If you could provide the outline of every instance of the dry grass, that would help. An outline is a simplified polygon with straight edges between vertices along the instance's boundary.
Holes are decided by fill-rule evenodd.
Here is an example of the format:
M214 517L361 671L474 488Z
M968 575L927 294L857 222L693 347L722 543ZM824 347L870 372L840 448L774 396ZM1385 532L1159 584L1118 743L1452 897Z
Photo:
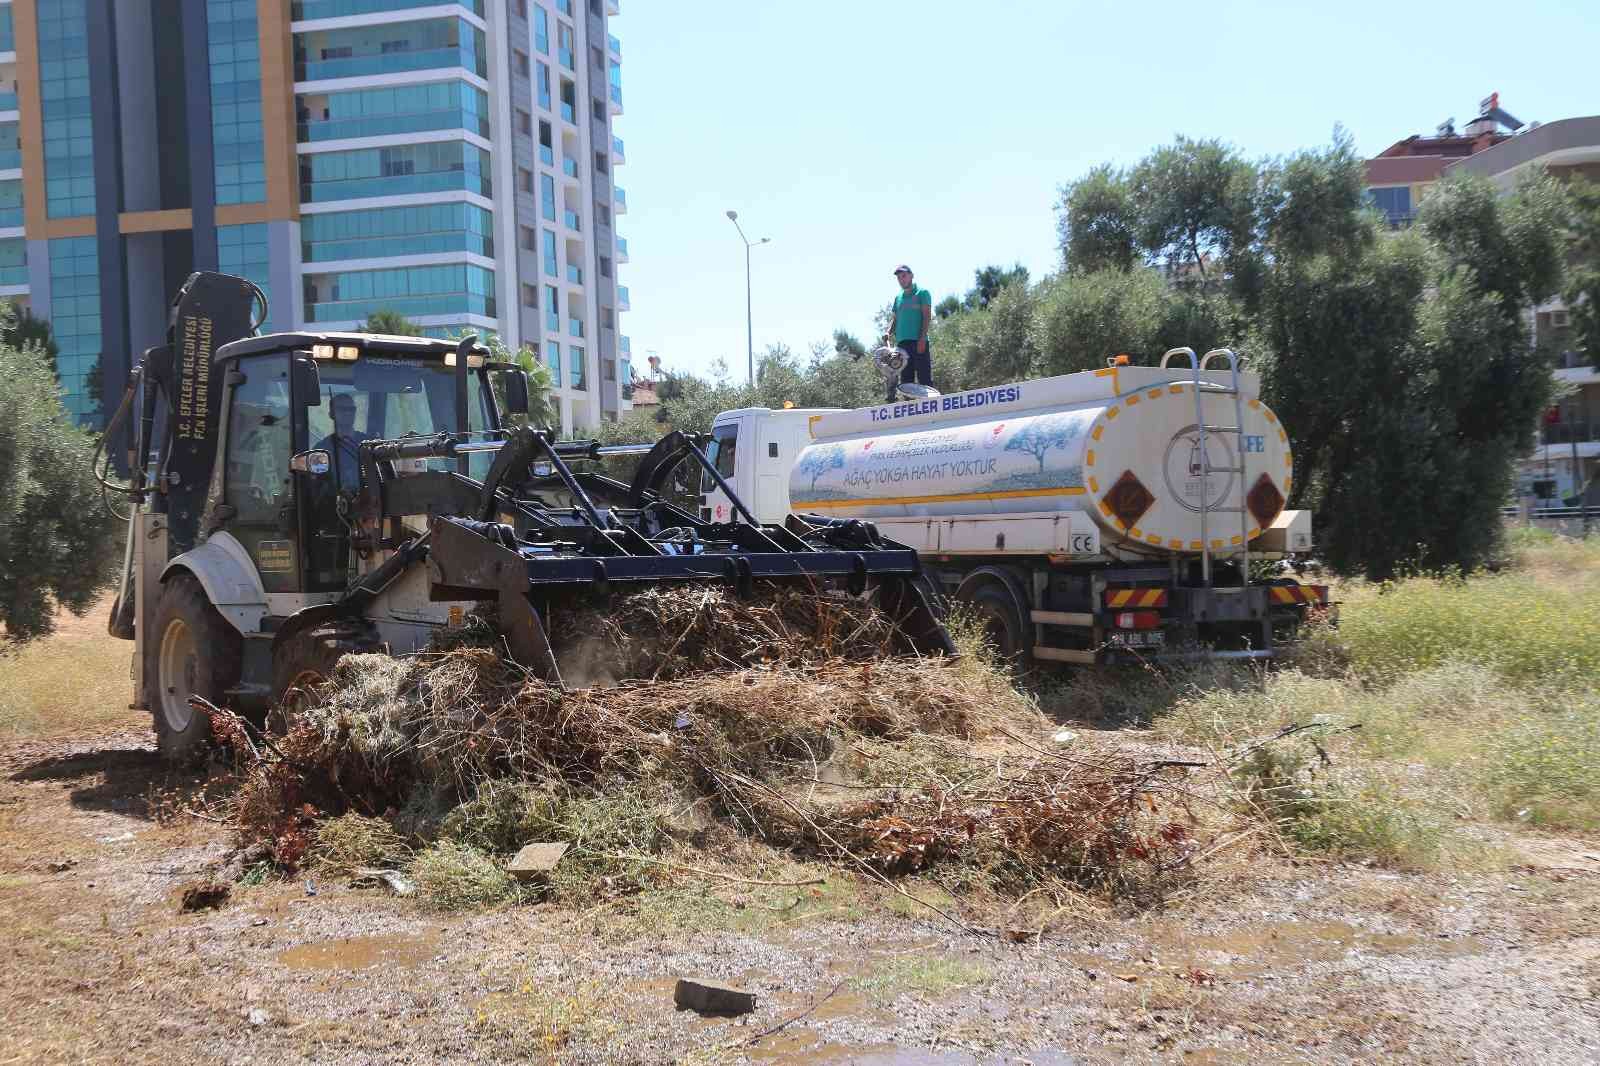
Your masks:
M99 602L81 618L62 611L55 634L15 649L0 641L0 736L51 736L86 733L149 723L146 715L126 709L131 697L130 663L134 644L109 637L104 629L111 605L109 599Z
M1344 588L1341 626L1313 636L1293 667L1271 671L1236 670L1224 683L1197 687L1173 680L1149 687L1161 700L1147 709L1162 736L1234 755L1235 781L1248 808L1266 817L1297 847L1415 867L1456 862L1472 842L1453 840L1451 826L1464 820L1498 820L1584 832L1600 829L1600 543L1528 534L1513 539L1513 569L1462 579L1417 577L1379 587L1360 585ZM1251 750L1252 743L1295 725L1296 734Z

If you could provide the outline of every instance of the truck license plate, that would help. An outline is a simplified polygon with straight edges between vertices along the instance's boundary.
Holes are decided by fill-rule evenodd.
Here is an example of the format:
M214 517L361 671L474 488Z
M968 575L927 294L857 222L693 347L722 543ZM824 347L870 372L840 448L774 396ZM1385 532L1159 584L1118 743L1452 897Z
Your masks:
M1164 646L1165 640L1165 631L1158 629L1140 631L1136 630L1121 630L1113 631L1109 641L1114 645L1132 648L1151 648Z

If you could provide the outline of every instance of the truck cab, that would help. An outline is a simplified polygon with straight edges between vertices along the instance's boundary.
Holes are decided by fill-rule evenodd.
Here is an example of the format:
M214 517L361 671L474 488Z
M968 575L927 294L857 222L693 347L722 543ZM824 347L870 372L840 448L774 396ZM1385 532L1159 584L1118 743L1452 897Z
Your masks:
M801 451L811 442L809 428L813 418L837 409L746 408L719 413L713 424L706 456L762 524L782 524L792 511L789 490L790 473ZM732 519L732 503L707 473L701 481L701 518L710 521L724 521Z

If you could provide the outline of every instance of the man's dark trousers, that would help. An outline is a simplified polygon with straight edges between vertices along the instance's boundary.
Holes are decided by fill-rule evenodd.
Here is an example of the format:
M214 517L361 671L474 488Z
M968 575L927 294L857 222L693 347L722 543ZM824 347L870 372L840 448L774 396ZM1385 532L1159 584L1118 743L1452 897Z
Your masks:
M906 362L901 372L901 384L914 383L933 387L931 369L931 342L927 347L927 351L917 352L918 344L917 340L897 341L896 347L906 354ZM896 398L891 389L891 395L887 398L891 401Z

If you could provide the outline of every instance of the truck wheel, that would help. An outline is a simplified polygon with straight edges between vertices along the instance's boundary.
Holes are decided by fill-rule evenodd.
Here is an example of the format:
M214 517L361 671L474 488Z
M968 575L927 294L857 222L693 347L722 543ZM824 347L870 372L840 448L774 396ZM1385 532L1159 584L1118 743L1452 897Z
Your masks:
M967 601L985 624L988 641L1002 662L1020 668L1029 642L1023 621L1018 615L1011 597L1003 590L992 585L981 586Z
M331 626L306 630L291 637L273 652L273 707L268 718L269 728L278 733L287 733L290 727L301 719L306 709L319 702L336 664L345 654L375 650L378 645L376 637L363 629Z
M162 585L151 635L145 646L145 673L159 749L163 756L174 761L188 761L203 751L211 736L209 718L189 706L189 696L198 695L220 706L240 677L242 665L242 638L211 604L199 582L189 574L178 574Z

